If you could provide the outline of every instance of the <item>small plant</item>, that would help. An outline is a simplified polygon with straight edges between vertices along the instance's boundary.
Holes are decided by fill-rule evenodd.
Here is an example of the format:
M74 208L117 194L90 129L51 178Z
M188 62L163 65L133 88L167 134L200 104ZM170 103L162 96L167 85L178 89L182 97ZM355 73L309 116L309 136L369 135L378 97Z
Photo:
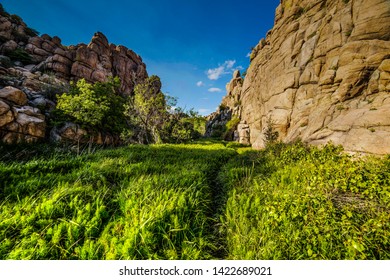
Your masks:
M10 68L12 65L11 61L8 57L4 56L2 57L0 57L0 65L6 68Z
M314 37L317 33L317 31L315 31L309 35L307 39L309 40L310 39Z
M338 104L336 107L337 110L340 111L341 111L346 109L343 104Z
M12 22L20 25L23 21L21 17L15 14L11 14L13 15L10 15L10 18Z
M231 120L227 122L225 127L225 131L223 135L223 139L229 141L233 140L234 132L237 128L238 124L240 123L240 119L236 116L233 116Z
M13 61L19 61L23 63L24 64L29 64L32 62L32 58L31 57L25 50L21 48L17 48L17 49L6 53L6 57L7 55Z
M300 6L297 8L297 10L293 17L295 20L301 17L306 11L306 9Z
M221 104L219 106L219 111L223 111L227 109L229 107L225 106L227 105Z
M25 32L28 36L32 37L39 36L40 33L36 30L32 28L28 27L25 28Z
M375 128L371 128L373 127L369 128L369 131L373 133L376 131Z
M279 134L279 132L275 130L275 124L271 116L269 116L266 122L266 126L264 130L264 140L266 144L266 146L274 143L278 140Z

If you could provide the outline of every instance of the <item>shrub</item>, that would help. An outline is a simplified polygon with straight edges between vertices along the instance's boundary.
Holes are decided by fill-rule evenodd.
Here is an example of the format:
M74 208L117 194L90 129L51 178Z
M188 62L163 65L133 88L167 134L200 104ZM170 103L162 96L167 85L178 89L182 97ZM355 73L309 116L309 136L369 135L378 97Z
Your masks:
M25 32L28 36L33 37L38 36L40 33L36 30L32 28L28 27L26 27L25 30Z
M236 132L237 127L240 122L240 120L237 116L233 116L232 119L227 122L225 127L225 131L223 135L223 139L229 141L233 140L234 132L235 130Z
M17 24L20 25L23 21L21 17L15 14L11 14L13 15L10 15L10 18L12 22Z
M266 144L266 145L274 143L278 140L279 134L279 132L275 130L275 124L270 115L268 119L267 118L266 126L264 130L264 140Z
M225 127L226 126L218 124L220 125L217 125L213 126L212 131L211 138L220 138L218 139L222 138L223 135L225 131Z
M68 93L64 93L58 96L58 100L57 109L67 116L70 120L82 125L98 129L102 129L107 131L119 133L124 129L125 123L125 118L123 112L123 107L125 102L124 98L117 93L116 90L119 86L120 82L118 78L115 78L107 82L100 82L93 84L87 83L84 78L80 80L75 84L73 83Z
M12 66L12 64L10 58L6 56L0 56L0 65L6 68L8 68Z
M7 56L11 58L11 60L15 61L19 61L23 63L24 64L29 64L32 62L32 58L31 57L25 50L21 48L18 48L14 50L6 53Z

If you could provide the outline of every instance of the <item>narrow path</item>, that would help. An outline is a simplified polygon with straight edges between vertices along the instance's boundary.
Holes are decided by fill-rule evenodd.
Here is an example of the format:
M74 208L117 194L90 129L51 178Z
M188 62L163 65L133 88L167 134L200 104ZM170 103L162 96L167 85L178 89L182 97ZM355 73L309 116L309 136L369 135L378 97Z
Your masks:
M210 230L214 238L213 242L215 246L212 254L215 259L225 259L227 255L226 232L223 228L220 217L224 214L228 197L228 190L221 178L221 174L224 170L225 166L231 161L237 158L238 154L236 154L224 161L219 165L209 170L207 176L211 194L212 202L210 212L210 218L211 223L210 226Z

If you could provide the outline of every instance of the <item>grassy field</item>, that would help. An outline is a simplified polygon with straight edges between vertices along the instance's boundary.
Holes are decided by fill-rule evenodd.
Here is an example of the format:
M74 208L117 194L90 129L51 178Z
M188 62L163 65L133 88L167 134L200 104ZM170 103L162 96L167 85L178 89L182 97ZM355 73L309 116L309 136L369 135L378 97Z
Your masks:
M366 158L355 159L341 153L339 148L328 146L323 149L308 148L299 143L292 145L274 145L263 151L256 151L231 144L204 141L196 144L136 146L100 150L79 155L49 146L23 147L0 147L0 259L390 259L390 157L383 159Z

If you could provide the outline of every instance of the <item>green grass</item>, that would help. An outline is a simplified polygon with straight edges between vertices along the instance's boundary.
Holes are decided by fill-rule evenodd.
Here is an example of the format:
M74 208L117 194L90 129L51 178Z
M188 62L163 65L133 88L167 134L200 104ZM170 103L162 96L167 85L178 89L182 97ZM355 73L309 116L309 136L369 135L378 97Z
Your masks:
M358 159L342 154L339 147L327 146L323 149L309 148L299 143L292 145L275 144L263 151L255 151L237 144L214 141L204 141L192 144L136 146L99 150L90 153L84 152L79 155L61 148L43 145L9 147L0 145L0 259L390 259L390 157L382 159L368 158Z
M102 150L95 153L78 156L68 153L42 157L32 156L28 161L4 161L0 163L0 210L0 259L210 259L218 248L214 235L212 210L214 206L212 186L213 178L219 167L235 154L234 150L225 148L221 143L209 145L173 145L131 146L123 148Z
M229 188L225 212L222 217L227 243L227 259L390 259L390 158L382 159L369 158L355 159L340 153L342 149L329 145L322 149L306 147L299 143L288 146L277 144L250 158L245 154L240 164L238 160L231 161L220 175L221 179Z

